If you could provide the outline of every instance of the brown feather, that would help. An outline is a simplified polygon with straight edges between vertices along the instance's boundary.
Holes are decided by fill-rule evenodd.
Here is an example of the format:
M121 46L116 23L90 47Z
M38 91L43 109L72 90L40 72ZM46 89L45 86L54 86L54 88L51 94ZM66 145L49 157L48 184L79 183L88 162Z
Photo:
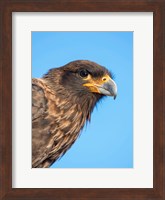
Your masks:
M81 85L82 85L80 78L76 75L76 71L83 66L87 67L91 70L95 70L95 72L102 74L107 73L106 69L98 65L98 64L87 61L76 61L67 65L63 67L50 70L43 78L39 79L32 79L32 129L33 127L32 136L32 168L40 167L38 168L48 167L59 158L71 147L78 137L86 121L90 119L91 113L96 103L103 95L95 94L91 92Z

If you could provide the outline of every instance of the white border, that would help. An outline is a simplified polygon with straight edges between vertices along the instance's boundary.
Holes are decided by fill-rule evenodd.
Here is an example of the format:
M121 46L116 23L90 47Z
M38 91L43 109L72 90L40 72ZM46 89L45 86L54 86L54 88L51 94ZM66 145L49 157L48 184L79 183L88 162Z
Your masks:
M13 58L13 131L12 137L13 139L12 150L13 154L12 179L12 187L15 188L153 188L153 13L65 13L19 13L15 12L12 17L13 24L12 33L13 48L12 52ZM31 103L30 99L31 93L31 31L134 31L134 169L31 169L31 150L30 146L31 142Z

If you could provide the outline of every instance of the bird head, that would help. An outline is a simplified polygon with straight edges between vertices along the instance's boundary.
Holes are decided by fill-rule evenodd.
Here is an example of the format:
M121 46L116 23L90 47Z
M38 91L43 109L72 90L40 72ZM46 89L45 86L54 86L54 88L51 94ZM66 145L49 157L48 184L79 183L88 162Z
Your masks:
M108 96L112 96L115 99L117 95L117 88L116 84L113 79L112 76L111 72L106 69L105 67L101 66L98 64L90 61L84 60L79 60L68 63L67 65L66 65L62 67L51 69L45 77L51 77L52 81L56 82L58 81L66 90L67 91L82 96L83 94L94 95L98 97Z
M67 65L63 67L64 73L63 79L63 83L64 85L67 81L68 88L70 83L71 86L75 85L74 86L75 90L93 93L94 95L98 94L104 96L113 96L115 100L117 93L117 88L116 84L112 78L112 74L104 67L99 65L99 64L89 61L84 60L78 61L80 60L69 63L68 65Z

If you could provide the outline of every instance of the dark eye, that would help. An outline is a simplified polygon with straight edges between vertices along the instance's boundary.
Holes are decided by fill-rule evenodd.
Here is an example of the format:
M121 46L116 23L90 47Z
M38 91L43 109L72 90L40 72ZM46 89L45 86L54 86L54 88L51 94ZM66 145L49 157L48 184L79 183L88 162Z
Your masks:
M79 74L80 76L84 78L88 76L88 74L89 74L87 70L84 69L80 71Z

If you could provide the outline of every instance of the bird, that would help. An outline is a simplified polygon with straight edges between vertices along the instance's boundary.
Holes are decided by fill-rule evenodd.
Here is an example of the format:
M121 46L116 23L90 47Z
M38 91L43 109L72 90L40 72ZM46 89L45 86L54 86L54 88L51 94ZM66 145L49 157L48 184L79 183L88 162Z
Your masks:
M32 78L32 168L47 168L49 167L66 153L71 147L79 136L84 126L91 118L91 113L98 102L105 96L110 96L115 99L117 95L117 86L110 71L106 68L92 61L86 60L74 60L60 67L51 69L41 78Z

